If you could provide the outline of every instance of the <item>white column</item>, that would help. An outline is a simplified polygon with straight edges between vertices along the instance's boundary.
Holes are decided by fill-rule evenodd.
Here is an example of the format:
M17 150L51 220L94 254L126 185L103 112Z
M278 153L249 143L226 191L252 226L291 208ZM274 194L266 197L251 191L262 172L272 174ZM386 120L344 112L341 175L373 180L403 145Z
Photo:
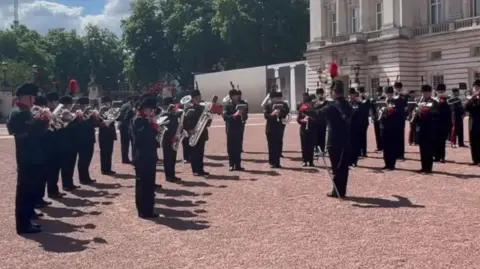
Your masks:
M291 111L296 111L296 89L295 72L295 66L297 65L290 65L290 107Z
M371 10L371 6L369 4L372 2L368 0L360 0L359 6L359 10L360 14L359 13L360 19L359 32L363 32L368 31L370 30L369 23L369 19Z
M274 70L275 81L276 80L277 91L281 91L281 80L279 74L279 67L275 67Z
M312 41L317 38L320 38L326 35L324 26L326 19L324 16L325 12L324 11L324 1L326 0L317 0L315 1L309 1L310 3L310 41Z
M395 26L394 22L395 16L395 9L396 11L394 0L383 0L383 24L382 28L390 28Z
M337 30L337 35L343 35L347 33L347 23L348 19L347 14L347 9L346 0L337 0L336 3L336 10Z

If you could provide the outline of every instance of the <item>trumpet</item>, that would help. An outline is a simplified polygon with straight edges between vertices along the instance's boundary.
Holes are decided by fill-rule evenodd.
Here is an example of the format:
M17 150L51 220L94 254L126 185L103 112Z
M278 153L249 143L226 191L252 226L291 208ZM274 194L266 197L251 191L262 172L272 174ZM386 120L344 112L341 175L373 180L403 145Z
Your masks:
M236 106L236 110L240 113L242 122L244 122L244 115L243 117L245 110L246 112L247 104L239 104Z
M279 112L283 110L284 108L284 104L282 103L278 103L280 104L274 104L272 108L273 110L278 112L277 115L277 121L282 123L282 124L286 125L290 123L292 118L289 112L284 119L279 116Z
M39 106L33 105L30 110L32 114L33 118L41 120L50 120L51 116L52 116L50 111L48 108L44 108Z
M427 103L423 102L423 96L419 101L417 106L412 112L412 118L410 119L410 123L413 123L419 118L423 115L423 108L426 104Z

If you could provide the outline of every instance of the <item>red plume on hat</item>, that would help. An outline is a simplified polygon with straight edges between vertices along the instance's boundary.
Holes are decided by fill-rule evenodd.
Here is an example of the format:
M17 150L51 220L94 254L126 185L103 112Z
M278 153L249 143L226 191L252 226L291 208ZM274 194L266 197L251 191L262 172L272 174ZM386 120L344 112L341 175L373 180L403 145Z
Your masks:
M334 61L330 64L329 71L331 78L334 78L338 76L338 68L339 68L338 64Z
M157 93L160 93L162 90L162 84L158 83L155 85L154 91Z
M78 84L77 80L73 79L71 79L69 83L69 91L72 93L77 93L78 91Z
M55 88L58 90L60 87L61 83L58 81L56 81L55 84Z

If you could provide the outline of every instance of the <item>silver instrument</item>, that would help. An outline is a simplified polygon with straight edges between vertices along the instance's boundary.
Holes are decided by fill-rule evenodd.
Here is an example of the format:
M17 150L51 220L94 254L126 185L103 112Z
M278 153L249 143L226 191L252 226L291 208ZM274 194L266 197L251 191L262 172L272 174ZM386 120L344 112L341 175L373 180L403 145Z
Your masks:
M243 114L246 110L247 108L247 104L240 104L236 105L236 110L240 113L242 122L245 122Z
M163 144L163 139L165 134L168 129L165 125L167 125L170 121L168 120L168 116L159 116L156 120L158 127L157 141L159 142L161 148ZM153 120L155 120L154 118Z
M30 110L32 114L33 118L38 119L43 112L44 112L45 108L35 105L33 105Z
M412 113L412 118L410 119L410 123L412 123L414 122L423 115L423 109L427 104L427 103L423 101L423 96L419 101L417 107L416 106Z
M187 137L187 133L183 128L184 119L185 115L186 112L182 112L182 113L179 119L179 123L175 134L175 139L172 145L172 149L175 151L178 151L179 146L182 141Z
M213 118L212 114L210 112L215 102L213 101L211 102L205 102L201 104L204 108L202 114L199 119L195 127L194 132L189 138L189 145L193 147L196 146L201 135L207 126L207 125ZM218 97L214 95L213 100L218 99Z
M268 93L264 99L261 104L261 107L265 107L268 103L270 100L270 93Z
M192 102L191 104L192 99L191 95L188 95L184 96L180 101L180 103L183 107L185 111L187 107L191 106Z
M285 118L281 118L278 116L277 115L277 120L283 124L286 125L290 123L292 118L290 114L291 113L288 113ZM279 111L283 110L284 106L284 104L282 103L279 104L274 104L272 108L275 112L276 111L280 112Z

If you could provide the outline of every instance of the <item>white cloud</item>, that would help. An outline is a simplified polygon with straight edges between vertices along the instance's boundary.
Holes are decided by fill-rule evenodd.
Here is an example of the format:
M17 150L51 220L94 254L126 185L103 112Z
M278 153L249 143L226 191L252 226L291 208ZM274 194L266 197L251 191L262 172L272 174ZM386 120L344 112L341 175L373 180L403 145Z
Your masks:
M130 4L132 0L107 0L102 13L97 15L85 14L83 7L73 6L67 6L47 0L20 0L19 11L19 22L32 29L35 29L43 34L48 32L49 29L56 28L76 29L79 33L83 33L83 28L90 23L97 25L103 28L107 28L119 35L121 35L120 20L130 14ZM13 0L0 0L0 29L4 29L10 26L13 21Z

